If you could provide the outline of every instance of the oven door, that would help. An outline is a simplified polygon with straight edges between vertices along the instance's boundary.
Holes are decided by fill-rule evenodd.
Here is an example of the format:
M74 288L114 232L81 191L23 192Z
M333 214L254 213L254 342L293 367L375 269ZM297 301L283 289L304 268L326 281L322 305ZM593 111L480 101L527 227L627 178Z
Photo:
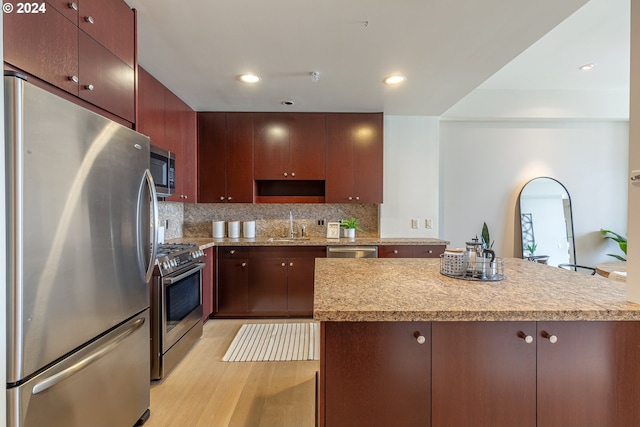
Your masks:
M196 324L202 321L202 270L206 264L200 263L193 268L176 276L164 277L161 283L162 304L161 309L162 347L161 352L165 353Z

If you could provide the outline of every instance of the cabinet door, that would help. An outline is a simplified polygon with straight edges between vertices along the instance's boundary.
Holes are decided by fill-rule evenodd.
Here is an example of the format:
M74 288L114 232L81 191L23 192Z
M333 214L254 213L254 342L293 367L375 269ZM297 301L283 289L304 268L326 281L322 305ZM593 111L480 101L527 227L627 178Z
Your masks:
M536 322L433 322L432 329L432 427L448 426L501 427L536 427L536 349L535 338L528 344L523 337L528 336L535 337Z
M290 138L289 121L289 114L271 113L253 113L254 140L254 178L258 180L276 180L288 178L291 174L289 158L289 152L290 148L289 143Z
M637 384L640 373L640 322L538 322L538 427L586 427L631 426L640 425L640 389ZM558 340L553 344L549 336L555 336Z
M249 273L249 311L254 315L286 315L287 309L287 275L288 261L284 258L258 257L251 257L251 267Z
M315 258L289 258L288 275L288 312L290 316L313 316ZM322 255L318 255L323 257L327 249L321 248Z
M445 245L419 245L417 246L412 246L413 256L415 258L438 258L442 254L443 254L445 249Z
M151 144L168 150L168 148L165 142L165 118L164 114L165 96L165 87L149 73L140 66L138 78L138 115L136 123L136 127L137 131L149 137Z
M4 61L76 96L78 95L78 28L55 9L49 8L46 13L32 14L5 13L3 17L3 33ZM71 80L75 75L76 81Z
M216 311L216 315L240 316L244 316L248 314L248 278L249 264L248 259L227 259L219 257L218 262L218 284L215 297L217 306Z
M124 1L120 0L80 0L79 3L78 26L131 68L135 67L134 56L134 39L135 17L134 13Z
M135 121L134 106L134 70L82 31L79 31L79 60L80 76L79 97L91 103L117 115L132 123Z
M378 247L378 256L381 258L413 258L413 246L405 245L383 245Z
M214 253L213 246L204 250L204 256L203 260L206 265L202 274L202 295L203 317L203 321L207 320L213 311L213 279L215 272L215 267L216 261L214 257Z
M326 115L326 132L327 137L326 144L326 181L325 185L326 189L325 199L327 203L350 203L353 199L354 166L353 133L353 124L352 117L347 114L332 113Z
M429 426L430 414L431 344L429 322L324 322L322 334L321 379L321 410L324 416L324 427L378 427ZM415 334L425 337L425 344L418 344ZM448 425L463 425L452 423Z
M383 124L382 114L353 114L353 134L353 196L357 203L382 203L383 199Z
M165 88L165 134L167 149L176 154L176 194L166 199L169 201L196 202L196 177L197 173L196 144L196 113L178 97L169 90Z
M226 113L204 112L198 114L198 202L203 203L220 203L226 201Z
M325 114L307 113L290 114L289 129L290 127L289 158L290 163L289 170L290 173L289 178L300 180L325 180L325 151L326 147L325 138Z
M226 187L227 201L238 203L252 203L254 191L253 174L253 118L251 113L227 113L226 177Z

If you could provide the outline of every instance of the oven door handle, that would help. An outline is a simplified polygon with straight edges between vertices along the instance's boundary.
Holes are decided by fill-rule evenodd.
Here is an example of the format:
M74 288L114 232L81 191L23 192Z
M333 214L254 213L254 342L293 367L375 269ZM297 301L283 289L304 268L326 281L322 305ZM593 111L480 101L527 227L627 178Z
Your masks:
M166 277L162 279L164 285L171 285L197 272L203 269L207 265L203 263L199 263L193 268L187 271L182 273L178 276Z

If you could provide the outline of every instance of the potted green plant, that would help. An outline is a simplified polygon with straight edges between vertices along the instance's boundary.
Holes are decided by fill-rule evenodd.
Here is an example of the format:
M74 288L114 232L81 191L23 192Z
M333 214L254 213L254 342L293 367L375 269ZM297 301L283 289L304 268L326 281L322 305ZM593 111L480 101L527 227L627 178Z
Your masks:
M355 238L355 232L356 230L361 231L363 230L358 226L358 219L351 217L353 218L346 219L342 219L340 222L340 226L345 229L346 234L346 238L347 237L352 239Z
M535 243L531 243L533 244L528 244L526 245L526 249L529 253L530 258L531 257L535 255L535 252L537 248L537 244Z
M624 254L624 257L620 255L614 254L607 254L607 255L615 258L621 261L626 261L627 249L627 238L621 235L610 230L603 229L599 230L602 232L605 239L609 239L613 240L617 242L621 250Z

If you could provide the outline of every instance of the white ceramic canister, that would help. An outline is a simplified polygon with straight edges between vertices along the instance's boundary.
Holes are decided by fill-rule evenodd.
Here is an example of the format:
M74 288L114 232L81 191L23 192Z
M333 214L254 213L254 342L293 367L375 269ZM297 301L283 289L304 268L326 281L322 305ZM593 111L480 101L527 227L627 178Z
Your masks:
M225 234L225 221L215 220L213 221L212 222L212 237L215 238L224 238Z
M228 238L232 238L232 239L241 237L240 236L240 221L229 221L228 224Z
M244 238L255 238L256 226L256 222L254 221L243 221L243 228L242 233Z
M466 270L467 266L466 254L464 249L456 248L450 248L445 250L444 254L442 255L443 261L441 265L441 269L443 273L456 276L463 276Z

